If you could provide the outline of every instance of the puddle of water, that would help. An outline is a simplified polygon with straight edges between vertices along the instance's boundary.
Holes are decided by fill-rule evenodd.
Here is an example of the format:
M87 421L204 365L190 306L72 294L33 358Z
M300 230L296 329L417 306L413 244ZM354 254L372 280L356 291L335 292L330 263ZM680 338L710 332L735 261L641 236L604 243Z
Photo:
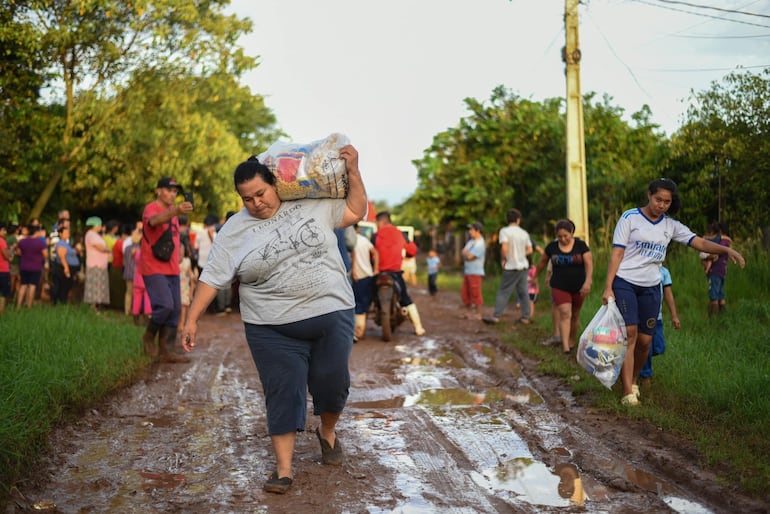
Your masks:
M435 426L470 461L472 469L466 476L476 487L464 487L478 507L493 497L504 501L513 507L529 504L536 508L585 508L588 500L598 509L616 493L589 476L583 476L574 465L563 462L552 468L534 457L527 444L517 433L516 429L537 431L545 441L554 443L554 455L560 460L571 458L571 452L564 446L558 434L564 427L546 412L540 413L536 409L524 415L515 409L496 411L494 404L503 400L517 404L544 405L543 399L527 382L518 365L511 357L483 341L461 349L462 358L450 351L445 352L432 340L419 345L395 347L404 354L395 373L402 385L379 389L380 397L349 402L348 407L370 410L355 417L357 428L366 433L384 466L396 470L395 485L402 498L395 509L382 510L368 505L367 512L405 512L412 513L435 512L438 505L432 502L436 486L422 476L445 461L451 461L441 446L432 448L430 456L410 447L401 432L403 414L398 409L418 409L431 419L425 426ZM698 504L675 496L672 484L619 460L606 466L643 490L655 493L673 510L685 514L710 512ZM500 375L518 379L519 386L510 392L490 385L489 377L480 371L490 368ZM446 472L447 481L462 482L456 473ZM385 414L376 409L397 409L391 413ZM467 388L459 387L460 383L475 384ZM400 388L404 394L394 394Z
M473 478L479 486L494 490L496 495L506 498L510 504L515 504L524 501L533 505L563 507L574 505L582 506L586 499L579 477L569 477L561 478L553 473L542 463L531 458L519 457L507 461L498 466L471 473Z
M664 497L665 503L673 510L682 514L712 514L712 511L707 509L701 505L681 498L673 497Z

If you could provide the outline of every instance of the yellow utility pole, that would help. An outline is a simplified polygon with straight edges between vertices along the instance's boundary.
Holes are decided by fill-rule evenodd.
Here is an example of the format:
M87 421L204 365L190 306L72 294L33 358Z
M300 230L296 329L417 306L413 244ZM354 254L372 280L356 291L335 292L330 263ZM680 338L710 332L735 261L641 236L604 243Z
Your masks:
M565 0L565 26L566 40L562 58L566 65L566 171L567 215L576 225L576 236L582 238L588 245L589 237L589 227L588 223L586 169L583 112L583 105L580 81L580 67L581 53L579 45L578 24L578 8L579 0Z

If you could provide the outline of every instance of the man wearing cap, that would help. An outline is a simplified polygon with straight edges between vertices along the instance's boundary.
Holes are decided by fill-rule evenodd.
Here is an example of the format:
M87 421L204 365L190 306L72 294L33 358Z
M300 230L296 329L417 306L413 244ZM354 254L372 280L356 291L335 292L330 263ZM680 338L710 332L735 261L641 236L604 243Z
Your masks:
M517 321L526 324L530 323L530 307L528 291L528 275L529 263L527 257L533 252L530 236L520 225L522 216L519 210L513 208L508 211L507 216L508 225L499 230L499 241L502 246L501 251L501 263L503 272L496 296L495 305L493 316L484 318L484 322L493 324L498 322L504 311L512 292L515 290L521 307L521 317Z
M485 272L484 268L486 245L483 236L483 225L479 222L473 222L467 226L470 238L464 247L461 253L464 263L464 277L461 292L461 296L463 303L471 312L466 315L465 319L481 320L483 303L482 282Z
M143 338L145 352L150 356L157 357L163 362L189 362L189 359L177 356L168 350L174 347L181 310L179 253L180 241L180 230L177 216L183 214L188 215L193 209L193 205L186 201L175 205L177 194L182 192L182 187L174 178L164 177L157 182L156 199L145 206L142 217L143 227L143 235L141 243L141 258L138 264L151 303L152 315ZM164 231L170 228L174 245L173 253L168 261L159 260L153 253L152 247L160 238Z

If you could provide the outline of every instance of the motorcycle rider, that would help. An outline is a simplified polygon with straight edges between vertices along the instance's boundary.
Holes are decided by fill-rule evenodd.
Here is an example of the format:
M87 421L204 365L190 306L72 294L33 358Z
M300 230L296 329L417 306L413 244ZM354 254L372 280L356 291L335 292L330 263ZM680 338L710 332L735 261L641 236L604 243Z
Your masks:
M425 334L417 308L408 294L406 284L403 279L401 267L404 253L408 255L416 255L418 246L413 242L409 242L401 231L392 224L389 212L385 211L377 214L376 220L378 228L375 238L374 245L380 256L379 267L381 272L389 272L399 284L401 293L400 304L406 309L408 316L414 327L415 334L421 336Z

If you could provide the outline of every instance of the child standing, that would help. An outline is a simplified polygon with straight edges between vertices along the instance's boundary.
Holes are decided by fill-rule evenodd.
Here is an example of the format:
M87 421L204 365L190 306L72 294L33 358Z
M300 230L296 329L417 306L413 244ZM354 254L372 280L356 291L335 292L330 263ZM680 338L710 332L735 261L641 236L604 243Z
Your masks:
M139 272L141 259L141 245L132 245L130 246L135 249L134 256L134 270L132 289L133 287L132 304L132 313L136 324L142 324L141 316L150 317L152 312L149 296L146 290L142 274Z
M428 278L428 286L431 297L437 293L437 278L438 272L441 266L441 262L435 250L430 250L426 259Z
M539 292L540 291L538 279L536 273L536 265L532 262L531 257L527 256L530 263L528 271L528 292L530 304L530 317L533 318L535 314L535 304L538 298Z
M181 307L179 326L183 328L186 322L190 304L197 280L197 269L193 270L191 258L188 255L188 248L184 245L180 245L180 285Z

